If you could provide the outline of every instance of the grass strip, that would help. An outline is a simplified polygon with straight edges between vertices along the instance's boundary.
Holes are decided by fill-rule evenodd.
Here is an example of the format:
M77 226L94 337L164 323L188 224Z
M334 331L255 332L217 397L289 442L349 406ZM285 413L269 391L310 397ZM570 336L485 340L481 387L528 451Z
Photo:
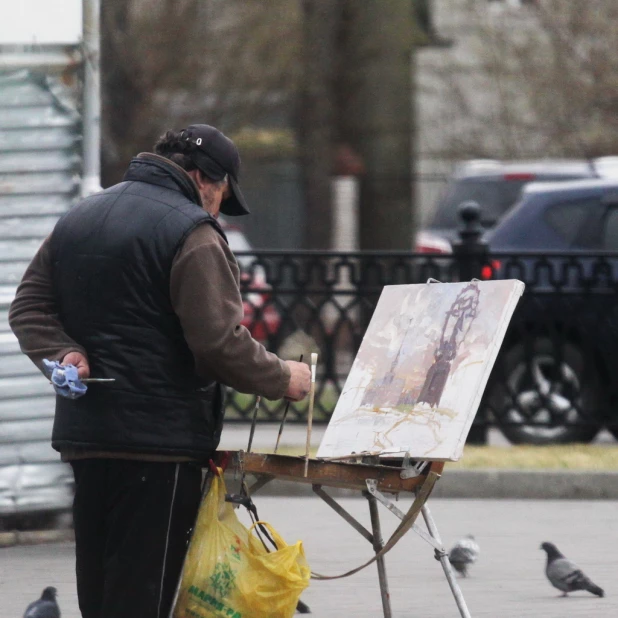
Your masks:
M528 445L498 446L465 446L463 458L458 462L448 462L447 466L451 469L485 469L489 468L506 469L537 470L547 469L558 470L596 470L601 471L618 470L618 445L596 445L570 444L566 445L536 446ZM281 444L278 453L283 455L298 456L304 455L304 449L300 447L291 447ZM316 455L317 445L311 451L312 456ZM272 452L267 449L262 452Z

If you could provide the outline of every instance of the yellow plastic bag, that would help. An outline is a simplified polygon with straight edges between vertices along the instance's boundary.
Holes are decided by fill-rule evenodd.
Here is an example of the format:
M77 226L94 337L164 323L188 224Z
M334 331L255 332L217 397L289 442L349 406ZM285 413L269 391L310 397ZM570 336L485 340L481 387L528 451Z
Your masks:
M301 592L309 585L310 569L305 558L301 540L294 545L288 545L267 523L259 522L268 528L278 550L268 553L260 541L251 534L254 525L249 530L238 520L233 506L225 501L226 488L220 469L218 475L214 476L210 490L202 503L186 559L172 618L292 618Z

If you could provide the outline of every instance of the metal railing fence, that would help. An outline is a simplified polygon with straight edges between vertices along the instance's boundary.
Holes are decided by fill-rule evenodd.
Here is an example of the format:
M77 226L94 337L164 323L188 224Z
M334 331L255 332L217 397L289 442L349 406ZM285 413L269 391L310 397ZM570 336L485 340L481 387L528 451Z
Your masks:
M470 439L482 443L487 426L496 425L514 442L548 443L590 440L604 425L618 436L617 390L612 379L618 359L618 253L489 254L477 234L463 238L453 254L418 254L403 252L373 252L259 251L237 254L242 268L242 289L246 312L245 325L270 349L284 358L297 360L301 354L319 353L318 377L313 420L326 422L333 411L383 286L425 282L431 278L444 282L468 280L476 276L482 279L520 278L527 288L517 308L487 386ZM255 398L230 392L227 409L228 420L251 418L255 403ZM263 401L259 413L260 420L280 420L286 402ZM305 421L307 402L290 405L289 421Z

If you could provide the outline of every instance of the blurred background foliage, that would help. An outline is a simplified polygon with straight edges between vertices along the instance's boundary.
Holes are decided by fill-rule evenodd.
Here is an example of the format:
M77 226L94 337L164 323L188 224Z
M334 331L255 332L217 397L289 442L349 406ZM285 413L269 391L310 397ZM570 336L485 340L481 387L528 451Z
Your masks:
M289 128L290 110L299 79L300 4L287 0L246 1L240 0L159 0L155 3L144 0L108 0L102 4L102 55L104 114L104 181L108 184L118 181L131 157L141 150L149 150L163 128L180 128L197 121L209 122L232 135L242 131L243 151L268 151L284 142L290 150L293 134L285 135L284 130ZM271 135L263 129L270 125L276 130Z
M244 161L244 172L254 175L248 181L250 197L258 201L258 212L272 211L251 233L259 246L264 236L261 224L271 227L287 203L293 206L288 218L296 221L298 230L287 227L269 234L276 244L330 249L332 224L331 181L336 154L342 147L366 162L365 190L361 196L361 245L365 248L410 248L412 240L411 165L412 123L411 57L415 41L420 41L413 0L388 0L388 10L377 0L171 0L106 0L102 5L103 139L103 185L119 182L132 155L150 148L163 129L183 127L192 122L207 122L218 127L238 141ZM371 211L379 195L382 202L389 202L382 235ZM264 195L271 185L265 178L285 178L284 189L276 188L271 203Z
M257 216L249 222L239 221L256 247L333 249L332 175L353 174L359 176L358 241L359 249L411 249L417 225L417 166L424 160L440 161L444 170L455 160L477 157L508 159L551 157L590 157L617 153L618 59L613 46L618 37L618 3L614 0L571 2L564 0L157 0L107 0L102 3L103 139L103 185L119 182L132 155L149 149L165 128L181 128L192 122L212 123L237 140L243 157L243 180Z
M454 36L452 47L439 52L442 61L434 63L426 75L426 86L440 99L423 116L423 123L434 130L431 147L447 159L482 157L509 159L548 157L590 158L618 153L618 58L613 45L618 38L618 3L613 0L592 0L585 2L571 2L563 0L435 0L440 6L451 5L457 17L450 20L454 30L462 34ZM456 28L455 19L462 25Z

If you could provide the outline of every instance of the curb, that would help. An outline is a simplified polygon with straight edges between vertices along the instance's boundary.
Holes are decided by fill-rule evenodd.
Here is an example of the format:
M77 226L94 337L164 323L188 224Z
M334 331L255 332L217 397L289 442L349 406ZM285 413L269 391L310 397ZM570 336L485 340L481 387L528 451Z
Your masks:
M543 470L505 470L499 469L451 470L447 469L437 484L432 494L434 498L501 499L603 500L618 500L618 472ZM273 480L256 493L262 496L274 496L306 497L315 495L310 484ZM334 488L328 488L328 493L335 497L360 497L359 491ZM233 476L229 475L228 483L233 483Z
M484 469L486 470L460 470L446 471L433 492L435 497L448 498L506 499L598 500L618 500L618 471L518 470Z
M618 472L611 471L601 472L591 471L478 469L476 470L447 470L436 485L432 494L433 498L460 499L475 499L596 500L618 500ZM21 531L0 532L0 549L20 545L35 545L49 543L74 542L74 529L57 529L55 530ZM307 483L296 483L288 481L273 480L258 491L256 496L281 497L315 497L311 485ZM356 490L335 488L327 488L328 493L335 498L358 498L362 495ZM233 472L225 475L229 487L236 486Z
M19 545L36 545L48 543L69 542L73 542L75 537L73 529L61 529L57 530L44 530L20 531L0 532L0 548L4 548Z

